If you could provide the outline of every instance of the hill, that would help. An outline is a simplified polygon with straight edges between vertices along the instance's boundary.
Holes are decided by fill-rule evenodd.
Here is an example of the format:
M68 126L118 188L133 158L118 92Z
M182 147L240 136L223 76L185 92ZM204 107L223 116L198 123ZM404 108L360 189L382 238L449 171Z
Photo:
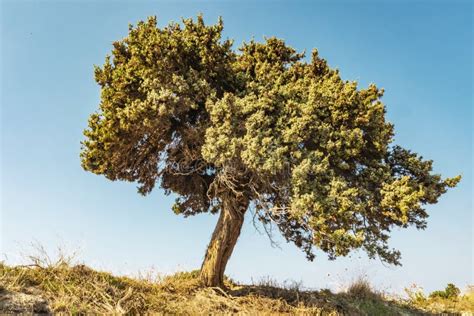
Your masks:
M351 285L345 293L333 293L328 290L308 291L300 289L297 285L283 287L269 281L254 285L241 285L227 278L225 291L218 288L204 288L199 284L197 271L179 273L156 280L115 276L109 273L96 271L84 265L71 265L65 262L46 265L36 263L26 266L10 266L0 263L0 313L47 313L102 314L106 313L121 314L173 314L192 315L229 314L264 315L287 314L322 315L431 315L443 312L455 315L473 315L474 307L474 293L461 296L453 300L439 296L426 298L419 293L412 293L411 298L406 300L394 299L372 290L368 282L362 279Z

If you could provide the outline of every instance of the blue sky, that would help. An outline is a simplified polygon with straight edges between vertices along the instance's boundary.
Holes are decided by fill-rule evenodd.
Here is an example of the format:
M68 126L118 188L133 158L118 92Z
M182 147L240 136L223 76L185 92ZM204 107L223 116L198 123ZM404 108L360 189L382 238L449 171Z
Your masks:
M386 267L376 260L370 262L362 252L332 262L320 251L314 262L307 262L303 253L280 238L281 249L272 248L266 236L258 233L248 218L227 270L227 275L246 283L268 275L281 282L288 280L303 281L304 286L337 288L361 274L367 274L379 289L396 292L416 282L428 291L444 287L450 281L462 287L473 283L472 148L473 63L472 4L468 1L293 2L207 1L186 2L102 1L1 1L1 256L10 263L21 262L21 253L29 251L28 245L35 240L51 252L60 245L70 251L79 249L79 259L97 268L125 274L132 274L152 268L165 273L199 268L217 216L201 215L187 219L174 215L170 210L175 197L165 196L159 188L146 198L136 194L136 184L110 181L82 170L79 159L80 143L88 117L99 105L99 89L93 79L93 64L101 65L113 41L126 36L129 24L157 14L159 26L203 12L206 23L215 23L219 15L224 18L226 37L233 38L237 45L252 38L259 41L265 36L276 35L298 50L310 52L315 46L331 66L339 68L344 79L357 80L363 88L372 82L386 89L384 98L388 119L395 124L395 142L435 161L435 171L447 176L464 175L461 184L442 197L439 203L428 207L430 218L427 230L394 230L391 245L402 251L402 267Z

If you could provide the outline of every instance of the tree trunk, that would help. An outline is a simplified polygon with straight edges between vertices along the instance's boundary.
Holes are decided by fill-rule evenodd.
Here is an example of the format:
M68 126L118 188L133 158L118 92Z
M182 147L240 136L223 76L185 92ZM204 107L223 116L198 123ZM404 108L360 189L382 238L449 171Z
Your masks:
M225 267L233 251L235 245L240 234L244 219L245 212L248 206L248 202L243 202L231 198L223 201L220 213L219 218L207 249L206 254L201 269L200 279L205 286L216 287L223 287L223 280Z

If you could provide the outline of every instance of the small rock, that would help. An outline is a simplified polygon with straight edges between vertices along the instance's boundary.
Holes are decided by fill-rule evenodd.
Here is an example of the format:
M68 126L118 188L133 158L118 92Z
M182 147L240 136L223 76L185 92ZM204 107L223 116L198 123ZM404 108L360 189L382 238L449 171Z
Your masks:
M35 295L22 293L4 290L0 292L0 314L6 313L23 314L27 313L38 314L51 314L47 301L39 295Z

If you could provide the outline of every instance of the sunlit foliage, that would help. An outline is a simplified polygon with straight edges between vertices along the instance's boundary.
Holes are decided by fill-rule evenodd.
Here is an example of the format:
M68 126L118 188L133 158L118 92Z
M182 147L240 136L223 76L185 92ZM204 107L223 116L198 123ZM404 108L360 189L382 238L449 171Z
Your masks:
M387 245L391 228L413 226L420 229L427 227L425 205L435 203L448 187L454 187L461 177L444 179L439 175L432 173L432 162L408 150L393 144L394 128L385 118L386 109L381 100L384 91L373 85L359 89L357 82L342 80L338 70L331 69L314 49L309 59L277 38L267 38L263 43L251 41L234 50L232 41L222 39L223 22L207 26L200 15L196 20L188 19L159 28L154 17L130 27L128 36L114 43L112 53L103 66L95 68L95 78L101 88L101 101L98 111L90 116L81 155L83 168L112 180L138 182L140 194L148 194L157 184L168 193L174 192L178 197L173 211L186 216L204 212L217 212L228 195L245 199L262 223L276 225L286 239L302 249L311 261L314 257L314 249L319 248L333 258L347 255L352 249L363 248L372 258L377 256L388 263L399 264L400 253Z

